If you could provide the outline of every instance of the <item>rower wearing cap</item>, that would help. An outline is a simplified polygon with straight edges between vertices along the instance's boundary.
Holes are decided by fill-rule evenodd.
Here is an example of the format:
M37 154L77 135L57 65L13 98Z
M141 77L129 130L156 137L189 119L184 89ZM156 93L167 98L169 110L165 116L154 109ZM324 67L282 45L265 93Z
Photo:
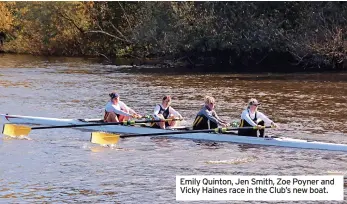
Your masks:
M141 118L142 116L136 113L133 109L129 108L126 104L121 101L120 100L119 94L115 92L113 92L109 94L110 98L110 101L106 104L105 109L104 122L122 122L130 119L131 118Z
M153 115L156 120L167 119L175 119L173 118L183 119L183 118L180 113L170 106L172 101L171 96L164 96L161 104L157 104L155 107ZM172 121L162 122L153 123L152 122L151 127L164 129L168 127L173 127L176 125L176 121L174 120L170 120Z
M204 105L200 111L198 113L193 123L193 130L209 129L213 129L218 127L218 125L224 127L226 127L230 125L230 124L219 118L214 109L215 105L215 100L214 98L210 96L206 96L204 101Z
M253 127L257 126L257 129L239 129L238 134L238 135L249 136L256 136L257 138L257 131L259 130L260 135L258 136L264 137L264 129L262 128L265 124L269 124L274 127L277 127L277 125L265 115L257 110L257 109L260 104L256 99L253 98L249 100L247 108L242 112L241 116L241 120L240 127Z

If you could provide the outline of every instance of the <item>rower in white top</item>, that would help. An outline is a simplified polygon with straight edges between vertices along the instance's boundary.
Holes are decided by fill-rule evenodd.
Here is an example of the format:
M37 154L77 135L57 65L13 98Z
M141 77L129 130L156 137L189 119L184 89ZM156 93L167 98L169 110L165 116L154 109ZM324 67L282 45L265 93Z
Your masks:
M264 137L264 133L265 131L263 127L263 126L267 125L271 125L273 127L278 127L278 125L276 124L265 115L257 110L257 109L260 104L256 99L253 98L249 100L247 108L242 112L241 116L241 120L240 127L255 127L258 129L239 129L238 134L238 135L249 136L253 136L257 137L258 135L257 133L259 129L259 131L260 135L258 136L263 137Z
M173 119L183 119L183 118L180 113L170 106L172 101L170 96L164 96L161 104L157 104L155 107L153 115L156 120ZM152 122L151 127L165 129L168 127L173 127L176 125L176 121L174 120L170 120L172 121L161 122L153 123Z
M120 100L119 94L115 92L113 92L109 94L111 100L106 104L105 109L104 122L122 122L130 119L131 118L141 118L142 116L136 113L133 109L129 108L126 104L121 101Z

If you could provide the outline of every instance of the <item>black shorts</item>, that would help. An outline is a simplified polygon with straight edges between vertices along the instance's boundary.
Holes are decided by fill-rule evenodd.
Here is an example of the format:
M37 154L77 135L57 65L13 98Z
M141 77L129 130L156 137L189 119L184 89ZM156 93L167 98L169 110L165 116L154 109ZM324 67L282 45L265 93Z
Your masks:
M152 123L150 126L150 127L155 128L160 128L160 126L156 123ZM167 122L165 122L165 127L170 127L169 123Z

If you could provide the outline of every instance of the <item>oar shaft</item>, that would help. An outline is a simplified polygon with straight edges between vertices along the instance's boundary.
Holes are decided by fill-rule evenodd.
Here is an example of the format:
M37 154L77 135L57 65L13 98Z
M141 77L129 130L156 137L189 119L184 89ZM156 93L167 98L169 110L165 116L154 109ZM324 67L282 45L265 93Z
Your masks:
M234 130L247 129L251 129L258 130L257 126L253 127L243 127L229 128L226 130ZM272 128L274 127L271 126L261 126L263 127L259 129Z
M121 138L130 137L148 136L155 136L166 135L181 134L198 133L207 133L212 132L221 133L225 133L226 131L244 129L256 129L253 127L240 127L238 128L222 128L210 129L196 130L173 132L168 132L156 133L140 134L136 134L120 135ZM271 128L271 126L265 126L262 128Z
M198 133L215 132L214 128L209 130L196 130L188 131L172 132L155 133L141 134L132 134L124 135L120 135L121 138L130 137L147 136L157 136L164 135L181 134Z
M122 123L102 123L98 124L94 123L92 124L85 124L71 125L55 126L50 126L34 127L30 128L33 129L51 129L66 128L81 127L92 126L96 126L113 125L118 125Z
M122 122L108 123L101 123L83 124L68 125L56 126L50 126L34 127L30 128L33 129L50 129L67 128L80 127L95 126L99 126L116 125L122 125L120 124L127 125L132 125L138 123L147 123L158 122L162 122L174 120L180 120L178 119L166 119L164 120L160 120L136 121L126 121Z

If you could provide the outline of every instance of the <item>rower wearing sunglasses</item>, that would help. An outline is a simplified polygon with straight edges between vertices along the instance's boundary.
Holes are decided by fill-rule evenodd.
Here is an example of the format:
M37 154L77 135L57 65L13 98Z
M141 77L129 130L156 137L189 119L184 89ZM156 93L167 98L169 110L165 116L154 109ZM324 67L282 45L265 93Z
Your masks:
M277 127L277 124L276 124L265 115L257 110L257 109L260 104L256 99L253 98L249 100L247 108L242 112L241 116L241 120L240 127L257 127L257 129L239 129L238 134L238 135L249 136L253 136L257 137L258 135L257 136L258 129L260 134L259 136L264 138L264 132L266 131L262 128L265 124L267 125L269 124L274 127Z
M215 100L214 98L210 96L206 96L204 102L205 103L201 110L198 113L193 123L193 130L209 129L213 129L218 127L219 126L226 127L230 125L230 124L219 118L214 109L215 107Z

